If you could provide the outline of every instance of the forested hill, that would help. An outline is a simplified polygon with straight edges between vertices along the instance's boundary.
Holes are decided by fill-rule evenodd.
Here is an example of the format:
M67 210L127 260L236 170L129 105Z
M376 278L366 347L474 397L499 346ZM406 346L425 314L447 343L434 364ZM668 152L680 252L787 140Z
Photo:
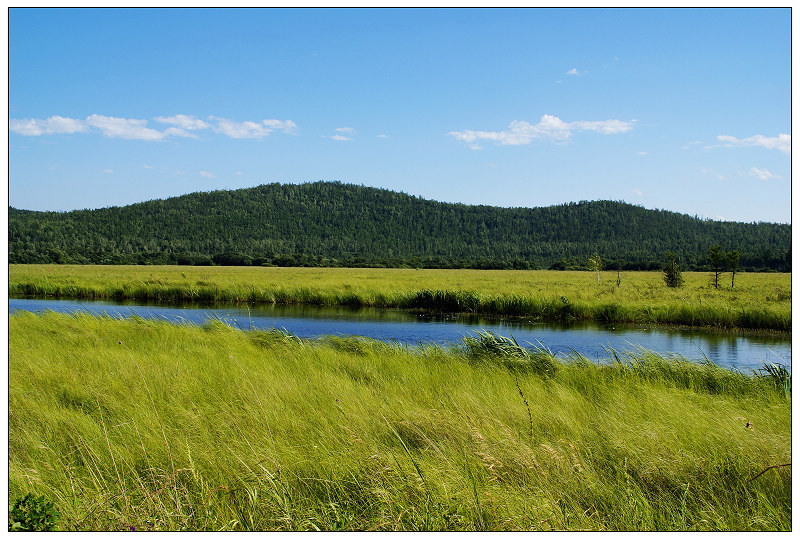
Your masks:
M330 182L299 184L272 184L246 189L200 193L118 207L60 213L9 209L9 263L171 264L389 266L503 268L583 268L589 255L599 253L607 269L656 269L662 264L666 250L675 252L685 269L702 269L709 246L717 243L725 250L739 250L741 268L790 271L791 226L786 224L719 222L612 201L580 202L540 208L504 208L436 202L388 190Z

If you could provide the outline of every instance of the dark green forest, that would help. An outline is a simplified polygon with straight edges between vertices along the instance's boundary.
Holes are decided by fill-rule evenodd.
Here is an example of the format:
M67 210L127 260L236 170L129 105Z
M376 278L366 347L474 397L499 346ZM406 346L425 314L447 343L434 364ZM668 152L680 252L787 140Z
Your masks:
M708 248L714 244L740 253L740 269L752 271L791 271L791 226L787 224L720 222L613 201L578 202L539 208L505 208L436 202L389 190L331 182L317 182L298 185L274 183L246 189L205 192L117 207L65 212L40 212L9 208L9 263L246 265L520 269L585 269L588 256L599 253L605 269L642 270L660 269L667 251L674 252L683 270L706 270Z

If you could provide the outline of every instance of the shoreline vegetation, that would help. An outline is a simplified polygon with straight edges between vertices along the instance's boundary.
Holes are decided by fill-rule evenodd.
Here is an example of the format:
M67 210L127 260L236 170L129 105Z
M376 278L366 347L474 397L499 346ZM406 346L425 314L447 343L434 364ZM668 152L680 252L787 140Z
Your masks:
M713 287L708 273L683 273L685 283L679 288L666 287L661 272L598 272L599 285L594 273L579 271L515 270L437 270L326 268L140 266L25 265L9 265L9 295L13 297L42 297L123 301L128 300L168 303L202 303L299 304L389 308L439 312L524 317L546 321L583 321L791 332L791 274L738 273L735 287L725 286Z
M786 370L772 366L747 374L643 351L610 352L602 365L577 355L561 361L544 349L529 351L507 338L480 332L451 347L428 345L405 347L357 337L306 340L281 331L241 331L216 320L200 327L152 320L44 313L15 313L9 319L9 501L29 495L56 510L58 530L791 530L791 379Z

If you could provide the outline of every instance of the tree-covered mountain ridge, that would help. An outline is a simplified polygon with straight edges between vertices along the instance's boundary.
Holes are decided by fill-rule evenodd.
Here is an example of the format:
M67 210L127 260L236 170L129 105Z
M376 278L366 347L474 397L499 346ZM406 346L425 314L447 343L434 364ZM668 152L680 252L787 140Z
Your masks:
M299 184L268 184L244 189L201 192L118 207L64 212L42 212L9 208L9 263L172 264L381 266L390 267L563 268L584 267L588 257L597 252L607 269L654 269L660 267L668 250L676 254L685 269L703 269L708 248L716 243L726 250L739 250L741 269L790 271L791 226L787 224L712 221L664 210L652 210L623 202L608 201L574 202L538 208L508 208L440 202L389 190L334 182L318 182Z

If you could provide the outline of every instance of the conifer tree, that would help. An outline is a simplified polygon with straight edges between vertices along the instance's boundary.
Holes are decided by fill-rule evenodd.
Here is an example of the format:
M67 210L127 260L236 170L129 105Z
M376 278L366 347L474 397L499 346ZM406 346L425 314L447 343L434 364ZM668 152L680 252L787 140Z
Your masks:
M675 256L672 252L668 251L666 254L666 262L663 268L664 279L668 287L676 288L681 286L683 283L682 273Z

